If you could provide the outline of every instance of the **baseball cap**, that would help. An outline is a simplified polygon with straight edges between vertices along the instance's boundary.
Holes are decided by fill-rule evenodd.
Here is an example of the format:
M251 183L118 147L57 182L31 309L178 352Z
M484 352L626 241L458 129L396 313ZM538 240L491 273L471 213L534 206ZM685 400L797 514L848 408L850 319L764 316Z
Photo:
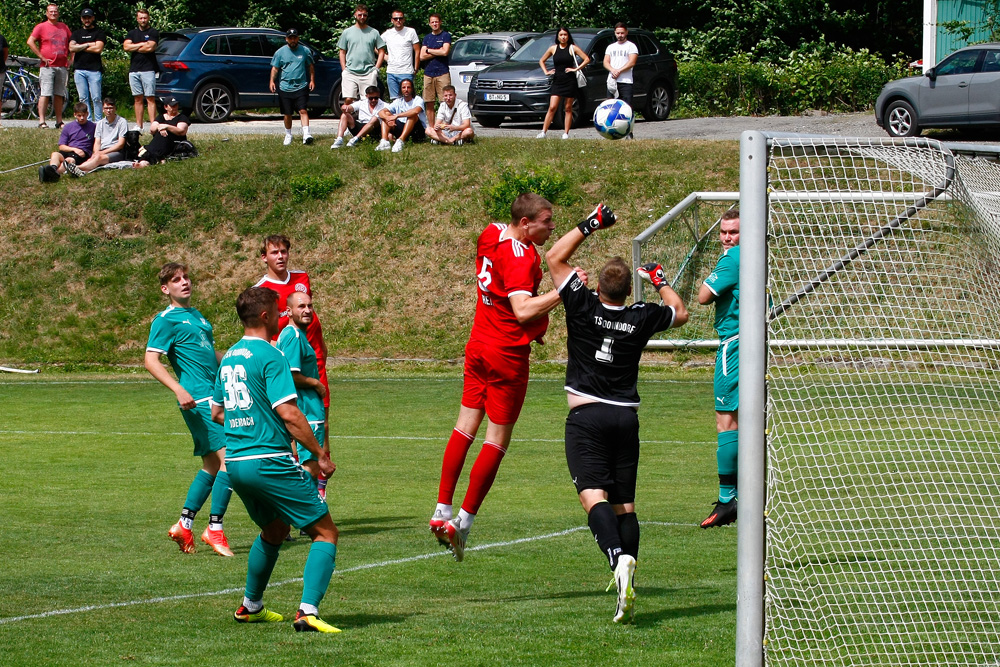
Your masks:
M96 15L93 9L88 7L81 10L80 17L95 17Z
M162 104L169 106L174 106L179 104L177 98L173 96L169 96L162 98Z
M295 28L291 28L286 31L286 37L298 37L299 35L299 31Z

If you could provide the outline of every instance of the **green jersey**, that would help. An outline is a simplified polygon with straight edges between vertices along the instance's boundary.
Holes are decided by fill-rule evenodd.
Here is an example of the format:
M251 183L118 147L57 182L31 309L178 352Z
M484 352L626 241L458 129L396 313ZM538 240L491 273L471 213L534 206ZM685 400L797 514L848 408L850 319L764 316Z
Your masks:
M291 371L296 371L308 378L319 380L317 356L307 339L306 334L292 322L281 331L275 346L284 356L289 365ZM315 389L296 387L298 394L298 406L311 424L324 421L325 416L324 401Z
M155 317L151 325L146 350L167 355L181 385L198 403L211 397L218 368L218 363L214 347L213 327L197 309L170 306Z
M704 283L715 296L715 321L714 326L721 340L726 341L739 333L739 245L726 251L720 258L714 270Z
M228 350L221 361L211 403L225 407L224 425L226 461L289 455L291 438L283 419L274 411L277 406L296 399L297 395L289 367L283 355L267 341L256 337L245 336Z

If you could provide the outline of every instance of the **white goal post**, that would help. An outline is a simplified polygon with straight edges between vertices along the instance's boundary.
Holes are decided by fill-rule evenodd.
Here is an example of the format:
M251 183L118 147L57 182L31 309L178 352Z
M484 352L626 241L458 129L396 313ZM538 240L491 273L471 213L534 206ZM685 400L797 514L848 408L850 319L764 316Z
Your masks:
M853 139L745 132L741 138L739 199L741 216L739 497L736 666L772 665L963 665L1000 666L1000 230L1000 168L990 147L947 146L931 139Z

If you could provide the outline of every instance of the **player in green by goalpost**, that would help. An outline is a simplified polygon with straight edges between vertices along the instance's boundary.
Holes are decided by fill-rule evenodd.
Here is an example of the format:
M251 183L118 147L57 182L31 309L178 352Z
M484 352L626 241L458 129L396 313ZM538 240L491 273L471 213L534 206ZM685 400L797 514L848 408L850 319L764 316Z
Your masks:
M196 514L211 493L210 521L200 539L222 556L234 556L221 526L232 493L224 463L224 442L222 429L212 421L209 403L221 355L215 351L212 325L198 311L190 306L192 284L185 265L171 262L162 267L159 276L161 291L171 299L169 307L157 315L152 322L144 360L146 368L154 378L174 392L182 414L194 441L194 455L202 457L203 466L191 484L178 522L169 529L168 536L176 542L183 553L195 553L195 546L191 528ZM167 355L177 375L175 380L161 361L161 355Z
M291 524L303 530L313 539L303 572L303 593L293 626L298 631L336 633L341 631L319 618L318 607L326 592L335 567L338 531L308 472L293 460L290 445L292 437L315 457L321 472L329 477L336 468L315 437L305 416L296 405L297 395L290 367L283 354L269 343L279 328L278 294L270 289L250 286L240 294L235 304L246 335L222 357L212 397L212 419L224 426L227 462L232 488L243 501L252 520L262 529L249 553L244 600L233 616L239 622L281 622L284 616L263 607L263 594Z
M721 341L717 354L714 383L717 436L717 461L719 481L719 497L712 512L700 524L702 528L727 525L737 520L738 409L739 403L738 380L739 306L739 210L735 207L723 214L720 221L720 239L724 251L712 273L700 287L698 301L703 305L715 303L715 328Z

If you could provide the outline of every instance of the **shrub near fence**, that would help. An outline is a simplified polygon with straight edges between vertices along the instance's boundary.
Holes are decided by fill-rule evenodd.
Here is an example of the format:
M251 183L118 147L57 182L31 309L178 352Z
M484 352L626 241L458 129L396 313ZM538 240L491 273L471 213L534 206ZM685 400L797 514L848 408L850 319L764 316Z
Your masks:
M797 114L812 108L835 112L861 111L872 107L882 86L887 82L908 75L908 69L904 58L890 64L866 50L845 50L831 53L795 52L775 63L753 61L748 54L740 54L723 63L689 62L679 64L678 95L675 117L781 114Z

